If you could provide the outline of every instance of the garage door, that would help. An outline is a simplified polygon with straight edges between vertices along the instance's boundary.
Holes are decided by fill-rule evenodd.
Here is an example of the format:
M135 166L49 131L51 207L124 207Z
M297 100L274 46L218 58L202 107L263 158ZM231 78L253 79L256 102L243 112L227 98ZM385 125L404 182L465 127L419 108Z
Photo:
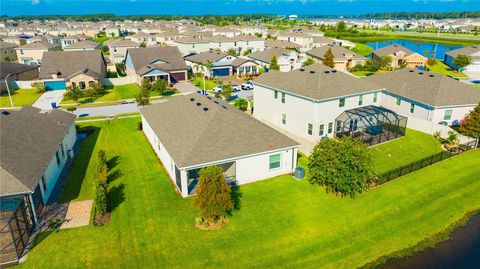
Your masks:
M175 83L179 81L183 81L186 80L185 73L186 72L181 72L177 73L170 73L170 78L172 83Z
M220 69L214 69L213 71L213 75L216 76L229 76L230 74L229 72L229 68L222 68Z
M47 81L49 82L44 82L45 87L47 91L60 90L65 90L66 88L66 82L64 81Z

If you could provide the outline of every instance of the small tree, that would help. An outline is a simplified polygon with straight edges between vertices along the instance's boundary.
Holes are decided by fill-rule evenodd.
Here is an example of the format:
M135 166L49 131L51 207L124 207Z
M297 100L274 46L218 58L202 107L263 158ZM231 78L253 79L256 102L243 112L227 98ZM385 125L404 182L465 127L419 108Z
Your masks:
M364 69L367 71L372 72L376 72L378 71L380 67L378 62L373 60L374 59L369 59L365 62Z
M226 217L227 215L234 207L231 197L231 187L225 183L222 168L218 166L209 166L211 167L202 168L199 173L198 186L194 200L194 206L200 209L201 218L209 224L213 224Z
M437 60L434 58L429 58L427 61L427 65L432 66L437 64Z
M471 64L471 57L466 55L461 54L454 58L454 65L459 69L460 69Z
M278 71L280 70L280 66L278 65L278 61L276 56L273 56L271 59L269 68L272 70L276 70Z
M136 99L138 106L142 106L147 105L150 103L150 93L151 85L150 81L146 78L144 78L141 85L140 92L137 94Z
M107 193L108 185L106 180L97 179L95 183L95 208L96 214L100 216L104 216L107 212Z
M101 50L104 55L108 55L109 54L109 50L108 46L102 46Z
M240 98L236 100L235 101L234 105L242 111L246 111L248 108L248 102L247 100L243 98Z
M385 70L389 67L390 67L392 62L392 58L390 56L386 55L385 56L381 56L379 60L379 63L380 69Z
M237 54L236 50L234 48L230 48L229 50L228 48L227 54L229 54L231 56L236 56Z
M146 44L147 43L143 42L140 44L140 48L146 48Z
M475 138L480 138L480 101L477 106L467 114L459 128L459 132L465 135Z
M331 68L333 68L335 67L334 56L331 47L329 47L329 48L325 54L324 53L324 58L322 62L325 66L327 66Z
M31 84L33 88L35 88L37 91L37 93L44 93L46 90L44 83L40 82L35 82Z
M315 60L312 58L310 57L306 59L304 63L305 66L307 66L311 65L315 63Z
M368 186L367 183L373 176L373 167L371 153L365 144L354 138L345 136L339 139L325 139L320 141L314 148L309 158L309 183L325 186L327 193L331 193L354 197L355 193L360 193L367 190Z
M346 23L343 21L341 21L336 24L336 28L337 32L345 32L347 29Z
M4 61L9 62L11 61L11 58L9 56L5 56L7 57L4 57Z
M66 93L63 95L67 98L73 100L78 104L78 100L83 97L83 93L78 87L74 86L71 86L67 87Z
M157 79L151 86L151 91L157 92L161 95L165 92L167 88L167 84L165 80L161 79Z
M222 85L222 90L221 94L225 97L226 100L229 100L230 99L233 92L233 88L232 87L229 83L226 83Z

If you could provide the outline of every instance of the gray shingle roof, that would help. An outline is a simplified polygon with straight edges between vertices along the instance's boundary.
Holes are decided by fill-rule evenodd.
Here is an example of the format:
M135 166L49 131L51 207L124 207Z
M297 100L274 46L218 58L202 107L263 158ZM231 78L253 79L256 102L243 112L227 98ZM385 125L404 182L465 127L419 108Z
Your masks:
M473 87L465 84L449 77L424 71L403 69L362 78L362 80L374 83L380 87L385 88L389 91L404 97L432 106L470 105L476 105L480 100L480 91Z
M183 58L180 52L177 47L170 46L161 47L139 48L128 49L127 54L129 54L131 58L134 68L137 73L141 75L145 71L147 66L158 60L165 62L162 64L158 64L152 65L157 69L165 71L185 70L187 67Z
M209 61L213 63L223 58L228 56L228 54L222 52L212 51L208 51L206 52L201 52L201 53L186 57L185 60L192 61L190 62L205 64Z
M473 46L468 46L454 50L447 52L446 54L454 58L461 54L462 55L470 55L472 54L480 51L480 45L471 45Z
M36 42L27 44L16 48L16 49L20 49L37 50L47 50L58 47L58 46L52 44L45 41L46 42Z
M83 41L79 41L74 43L70 45L65 47L65 49L73 49L90 48L96 48L100 46L100 44L89 40L85 40Z
M325 45L323 46L318 47L306 52L306 54L315 58L319 59L323 59L325 54L328 50L331 47L332 51L335 60L344 60L353 59L364 60L368 59L343 47L335 45Z
M374 49L373 53L379 56L383 56L392 55L401 51L402 51L406 54L404 55L407 56L416 53L407 48L397 44L392 44L375 50Z
M52 78L52 74L58 74L58 78L65 78L70 76L75 73L82 71L80 70L88 69L92 72L99 74L103 74L103 70L105 69L105 60L100 50L90 50L88 51L51 51L43 53L42 66L40 70L39 78L44 79L48 79Z
M254 59L269 63L270 63L271 59L275 56L277 57L277 60L281 55L285 55L293 51L285 48L271 48L260 52L255 52L248 55L248 57Z
M36 66L29 65L12 62L8 62L0 60L0 79L4 79L9 73L11 76L25 72L34 69L38 69L38 67Z
M5 113L0 114L0 167L0 196L5 195L28 192L33 190L41 177L48 166L60 144L66 135L70 127L74 122L76 115L59 110L52 110L46 113L40 113L39 109L31 107L25 107L18 111L9 111L8 115Z
M272 70L254 79L253 83L288 92L315 100L321 100L343 96L379 89L379 87L374 84L346 74L320 64L316 64L308 66L304 69L298 69L286 73Z
M145 107L140 109L142 114L147 121L179 168L223 160L280 149L299 146L298 143L268 126L242 112L236 108L218 99L213 98L209 99L203 95L192 94L184 96L175 96L166 102ZM209 108L205 112L204 108Z
M15 48L19 46L17 44L1 41L0 42L0 48L2 49Z
M302 46L296 43L284 40L275 40L267 39L265 42L265 47L272 48L301 48Z

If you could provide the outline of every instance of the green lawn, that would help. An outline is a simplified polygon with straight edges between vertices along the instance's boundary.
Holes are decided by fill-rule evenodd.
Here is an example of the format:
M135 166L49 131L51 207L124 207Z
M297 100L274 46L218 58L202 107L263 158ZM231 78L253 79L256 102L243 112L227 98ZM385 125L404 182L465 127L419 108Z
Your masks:
M127 99L134 99L139 92L140 91L139 86L133 83L133 84L120 85L114 86L106 87L106 93L103 95L96 98L82 98L78 101L81 103L86 103L106 101L113 101ZM60 104L73 104L76 102L72 100L68 100L64 98ZM153 92L151 96L158 95Z
M206 90L210 90L214 88L220 84L216 81L218 80L207 80L206 78L205 82L206 86ZM199 88L203 90L203 78L199 77L196 77L192 82L192 84Z
M355 42L355 47L351 50L363 56L367 56L371 54L373 52L373 48L367 45L361 43Z
M42 95L41 93L37 93L37 89L17 89L12 91L12 100L15 107L19 107L27 105L31 105ZM0 107L10 107L11 105L9 97L7 92L1 94L0 97Z
M237 191L240 196L239 210L234 211L226 228L218 231L200 231L194 227L194 218L199 214L192 204L192 199L183 199L178 196L143 134L137 130L138 118L113 120L109 123L103 121L82 123L82 127L89 126L97 129L96 134L88 138L75 162L63 200L79 200L92 198L96 151L104 148L113 167L109 172L110 182L109 196L113 210L111 222L102 227L87 226L40 235L22 268L233 268L356 268L383 255L414 245L423 239L443 230L469 212L480 208L480 181L479 150L466 153L387 183L355 198L342 198L326 194L323 189L310 185L307 180L297 181L289 175L241 186ZM306 160L301 158L300 162L306 165Z
M421 132L410 129L407 129L406 134L404 137L374 146L369 147L373 154L373 157L375 172L379 174L383 173L421 159L441 151L441 143L432 136Z
M454 77L458 77L462 78L463 77L467 77L466 75L461 72L457 72L442 62L441 61L437 61L437 64L430 66L430 70L431 72Z

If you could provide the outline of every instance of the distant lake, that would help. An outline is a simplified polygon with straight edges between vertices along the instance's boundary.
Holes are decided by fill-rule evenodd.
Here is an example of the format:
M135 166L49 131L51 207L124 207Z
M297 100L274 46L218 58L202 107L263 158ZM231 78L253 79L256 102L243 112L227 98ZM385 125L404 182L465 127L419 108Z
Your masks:
M443 60L446 52L457 49L463 46L447 45L434 43L420 42L413 41L407 40L386 40L388 41L374 42L369 42L365 44L375 49L373 50L377 49L393 44L397 44L405 47L428 58L432 57L434 53L436 59Z

